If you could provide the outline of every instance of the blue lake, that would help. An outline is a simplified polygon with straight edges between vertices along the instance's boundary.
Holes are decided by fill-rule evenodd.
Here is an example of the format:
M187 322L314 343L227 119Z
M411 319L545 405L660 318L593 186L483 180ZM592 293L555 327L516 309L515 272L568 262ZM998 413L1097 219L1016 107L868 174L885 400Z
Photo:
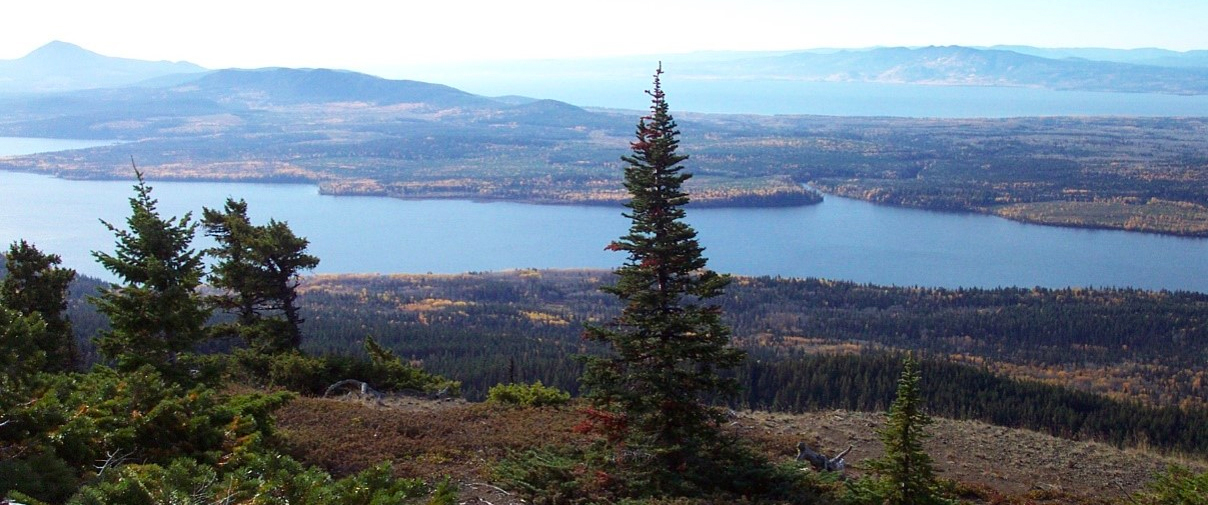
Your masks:
M823 204L808 207L756 209L689 209L689 220L697 229L712 269L736 274L831 278L881 284L959 287L1034 286L1119 286L1208 292L1208 240L1107 231L1070 229L1021 224L989 216L943 213L880 206L829 196ZM271 217L288 222L295 232L311 240L311 251L322 259L318 273L382 272L447 273L525 268L613 268L624 260L623 254L604 251L604 246L628 230L620 208L433 200L409 201L385 198L323 196L313 186L151 181L162 214L169 216L221 207L227 197L247 199L253 219L262 222ZM110 278L91 258L91 250L113 251L114 237L97 219L124 226L133 181L72 181L34 174L0 172L0 239L5 245L21 237L63 257L66 265L88 275Z

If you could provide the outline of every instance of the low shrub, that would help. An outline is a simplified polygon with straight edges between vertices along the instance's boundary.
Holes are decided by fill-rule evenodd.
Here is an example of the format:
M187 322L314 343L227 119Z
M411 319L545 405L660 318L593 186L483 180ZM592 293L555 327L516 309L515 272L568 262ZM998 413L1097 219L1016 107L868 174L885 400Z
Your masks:
M569 393L555 387L544 386L540 380L528 385L520 384L499 384L490 388L488 392L487 402L492 404L511 405L525 407L558 406L566 404L571 398Z
M1194 505L1204 503L1205 497L1208 497L1208 472L1197 474L1186 468L1174 466L1157 476L1153 482L1149 483L1144 491L1139 494L1140 503L1147 504Z
M310 395L322 395L330 385L345 379L356 379L370 384L373 388L383 392L411 391L430 394L441 392L446 396L459 396L461 383L430 373L404 362L390 351L380 347L370 338L366 342L369 359L341 355L311 356L298 351L273 354L268 354L246 349L235 350L232 354L232 365L230 373L238 379L259 386L284 389Z

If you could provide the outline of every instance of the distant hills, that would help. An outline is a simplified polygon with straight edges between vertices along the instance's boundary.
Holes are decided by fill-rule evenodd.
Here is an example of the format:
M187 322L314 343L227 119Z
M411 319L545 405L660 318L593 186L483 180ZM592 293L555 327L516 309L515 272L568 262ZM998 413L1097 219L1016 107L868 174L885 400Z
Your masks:
M1208 50L1197 50L1181 52L1155 48L1123 49L1088 48L1041 48L1013 45L999 45L984 49L1012 51L1017 53L1053 59L1062 59L1073 58L1097 61L1127 63L1143 65L1175 67L1208 67Z
M1148 64L1095 60L1074 56L1059 58L1039 56L1045 54L1056 56L1062 54L1059 50L1028 50L982 49L958 46L917 48L882 48L825 52L798 52L784 55L752 57L700 64L689 68L688 72L720 78L739 77L750 79L789 79L813 81L1028 87L1067 90L1184 94L1208 94L1208 67L1204 54L1172 53L1137 53L1132 60ZM1124 58L1125 53L1109 51L1097 52L1089 50L1072 50L1064 54Z
M173 87L180 93L196 92L203 96L216 99L239 98L283 104L346 102L365 102L383 105L406 103L424 103L438 107L487 106L491 100L443 85L406 80L390 80L356 72L325 69L266 68L251 70L229 69L210 72L198 78L184 81Z
M934 46L751 52L703 52L671 55L620 57L585 60L542 60L485 63L471 67L433 65L428 75L441 75L455 82L550 82L567 83L646 78L655 62L662 60L680 83L691 80L736 83L777 81L856 82L949 86L1022 87L1043 89L1191 95L1208 94L1208 51L1177 52L1159 49L1124 50L1091 48L1054 49L1019 46L974 47L954 46ZM386 69L397 74L404 69Z
M708 52L673 55L676 74L682 79L800 80L809 81L1024 87L1052 89L1195 95L1208 93L1208 50L1181 52L1160 49L1042 48L1023 46L964 47L960 46L892 47L765 52ZM0 92L53 92L131 86L163 87L190 82L226 91L260 87L276 88L305 101L371 100L380 103L409 103L421 94L425 99L438 97L445 104L482 105L478 98L450 87L440 90L412 81L367 80L363 74L325 69L288 77L277 69L230 71L198 81L193 76L208 70L188 62L155 62L105 56L56 40L16 60L0 60ZM481 64L461 71L491 77L532 78L536 75L565 80L650 73L651 56L570 61L544 60ZM295 89L283 89L287 82L299 81Z
M148 61L104 56L66 42L54 41L35 50L22 58L11 60L0 60L0 92L50 92L128 86L142 81L167 75L205 72L205 68L186 62Z

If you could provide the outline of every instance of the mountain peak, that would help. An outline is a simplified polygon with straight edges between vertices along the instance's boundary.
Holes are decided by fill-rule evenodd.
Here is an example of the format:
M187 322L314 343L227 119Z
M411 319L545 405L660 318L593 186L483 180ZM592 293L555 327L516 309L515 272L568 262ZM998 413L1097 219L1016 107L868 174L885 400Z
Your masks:
M69 53L86 53L95 54L75 44L58 40L54 40L30 52L26 57L47 55Z
M23 57L15 60L0 60L0 91L33 92L60 91L129 85L141 81L166 75L199 72L206 70L190 63L157 62L105 56L71 43L56 40L39 47Z
M86 60L93 60L106 57L74 44L57 40L46 44L30 52L20 60L35 62L42 64L59 64L75 62Z

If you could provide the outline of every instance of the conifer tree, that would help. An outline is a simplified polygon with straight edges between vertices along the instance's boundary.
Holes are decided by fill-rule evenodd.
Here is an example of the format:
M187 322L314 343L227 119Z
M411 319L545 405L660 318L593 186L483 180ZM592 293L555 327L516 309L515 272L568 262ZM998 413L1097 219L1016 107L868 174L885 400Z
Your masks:
M716 441L719 412L705 403L737 392L737 382L722 373L740 364L745 354L729 345L730 330L722 323L720 307L706 301L721 295L730 278L708 270L694 229L683 221L689 197L681 185L692 176L680 165L688 157L677 153L679 132L661 88L661 64L654 77L650 114L639 121L631 155L625 156L624 184L631 196L625 216L633 221L628 234L611 243L606 249L628 253L628 259L616 272L616 284L602 289L624 302L622 313L608 325L587 327L585 338L609 344L611 355L587 359L582 382L597 409L614 416L612 438L621 442L633 466L648 465L651 484L660 491L672 491L689 466L707 453L710 442Z
M118 238L114 254L94 251L93 255L101 265L121 279L122 284L112 286L94 299L99 311L109 318L111 327L96 339L98 349L109 359L116 360L120 370L133 370L146 363L165 370L173 364L178 354L189 350L206 336L204 326L210 314L198 289L204 272L202 254L190 248L197 226L189 213L180 218L162 218L141 172L136 169L135 197L129 199L132 213L126 222L129 229L121 229L107 222L101 221Z
M0 306L0 423L8 422L7 416L17 404L21 403L27 398L25 394L34 377L44 366L45 353L39 347L39 343L46 339L46 325L38 313L24 315L19 312Z
M45 370L52 372L72 370L77 364L78 356L71 324L66 315L68 288L76 276L75 270L58 267L62 259L57 255L44 253L25 241L21 240L12 244L5 256L7 274L0 283L0 305L24 315L39 314L45 324L45 331L36 346L45 354Z
M299 271L316 268L319 258L305 253L308 241L295 235L286 223L270 220L267 225L257 226L250 222L245 201L228 199L223 210L203 209L203 223L207 234L216 240L217 246L207 251L218 259L211 272L210 281L213 286L224 289L228 292L216 298L219 307L237 314L238 322L234 330L256 350L273 353L297 349L301 342L301 324L303 320L296 302Z
M894 505L919 505L947 503L939 496L932 459L921 445L930 435L926 430L933 420L924 412L920 386L921 378L917 363L908 355L903 361L903 370L900 376L895 400L891 405L885 425L878 431L884 445L884 457L869 463L869 468L881 478L878 493L884 503Z

